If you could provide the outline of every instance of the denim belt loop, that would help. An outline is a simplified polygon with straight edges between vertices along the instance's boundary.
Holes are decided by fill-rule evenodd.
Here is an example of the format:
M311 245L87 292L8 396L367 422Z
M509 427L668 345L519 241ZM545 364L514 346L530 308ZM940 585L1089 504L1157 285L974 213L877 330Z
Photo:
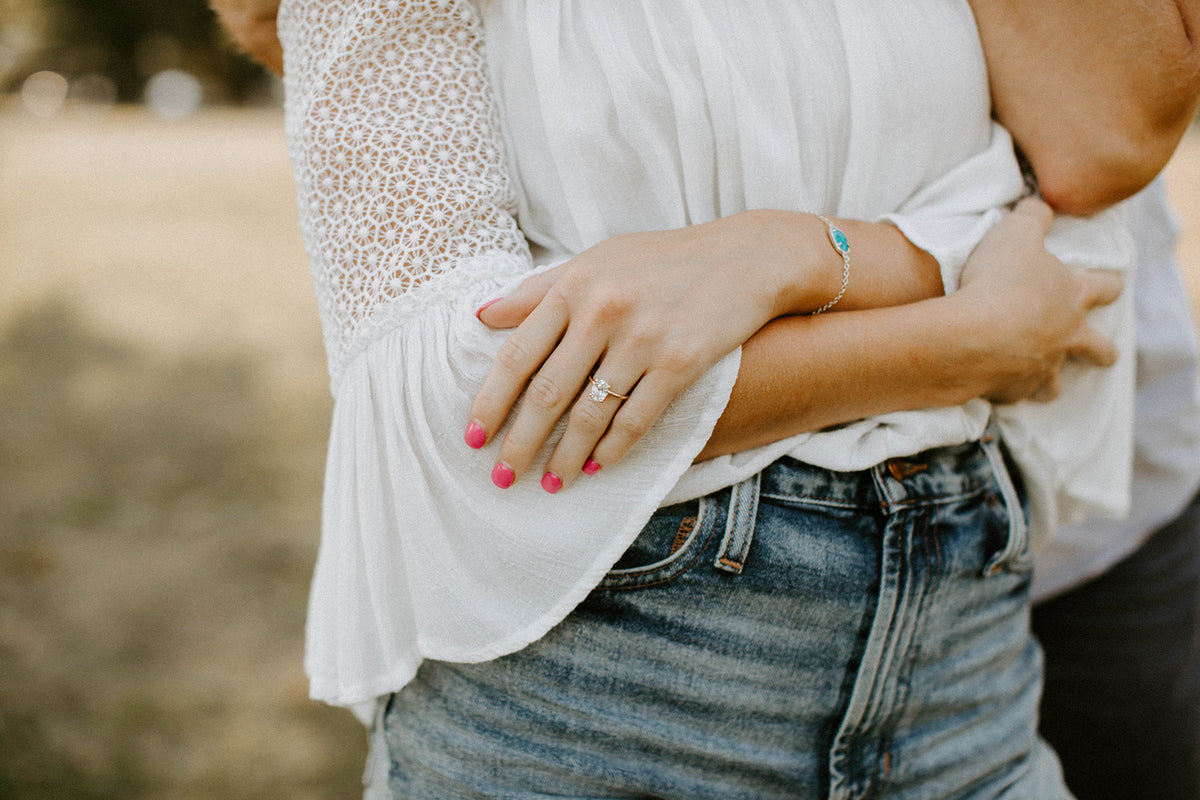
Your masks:
M750 547L754 531L760 493L761 472L735 485L732 489L725 532L713 565L716 569L735 574L741 573Z
M984 576L993 576L1005 569L1014 569L1017 565L1018 557L1025 550L1029 534L1022 504L1000 447L1000 441L993 421L988 427L980 441L983 450L990 464L1009 518L1009 534L1005 548L990 559L984 567Z

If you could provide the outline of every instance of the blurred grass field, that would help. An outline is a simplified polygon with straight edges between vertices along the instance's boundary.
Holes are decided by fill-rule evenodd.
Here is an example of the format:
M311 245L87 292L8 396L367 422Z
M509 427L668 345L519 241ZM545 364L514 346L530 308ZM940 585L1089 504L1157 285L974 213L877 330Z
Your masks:
M0 798L348 798L358 796L365 739L349 714L309 702L301 665L302 633L308 581L317 543L321 471L330 405L316 311L299 236L281 118L277 111L213 111L172 123L130 108L92 116L76 111L44 121L0 106L0 620ZM1170 190L1186 226L1181 250L1195 307L1200 305L1200 136L1191 136L1169 168Z
M0 798L347 798L357 796L364 751L362 728L349 714L309 702L300 662L307 587L317 542L320 484L330 403L317 319L299 236L281 118L277 112L213 112L172 124L131 109L95 118L63 116L47 121L12 113L0 114L0 556Z

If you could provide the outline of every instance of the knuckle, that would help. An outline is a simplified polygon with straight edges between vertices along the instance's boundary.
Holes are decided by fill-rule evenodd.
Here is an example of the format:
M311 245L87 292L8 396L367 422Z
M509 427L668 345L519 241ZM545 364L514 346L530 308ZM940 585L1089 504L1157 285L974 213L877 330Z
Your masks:
M694 342L676 340L664 345L654 363L655 369L673 377L681 378L692 373L697 364L701 362L702 356L700 349Z
M585 293L592 282L591 269L586 262L576 259L569 266L547 294L547 298L564 305L569 305L568 298Z
M574 273L569 273L562 280L554 284L547 292L540 304L547 309L555 316L564 319L571 319L571 304L570 297L576 292L573 287L578 280Z
M614 419L611 424L611 432L626 442L633 442L642 438L650 428L650 420L641 414L630 410L623 410Z
M559 407L563 396L562 392L558 384L552 379L540 373L531 379L526 390L525 400L532 408L542 411L553 411Z
M593 314L596 321L602 324L615 322L624 318L635 305L633 293L628 287L616 286L607 286L597 293ZM634 335L638 335L638 332L634 331Z
M514 333L506 339L498 349L495 359L497 365L510 374L522 374L529 369L530 352L524 341Z
M602 432L607 428L609 421L608 415L601 404L586 400L575 405L570 416L570 424L585 433L598 434Z
M655 360L663 358L663 348L668 346L669 332L663 319L657 316L651 317L643 317L627 326L625 334L633 348L649 351L658 350L659 354Z

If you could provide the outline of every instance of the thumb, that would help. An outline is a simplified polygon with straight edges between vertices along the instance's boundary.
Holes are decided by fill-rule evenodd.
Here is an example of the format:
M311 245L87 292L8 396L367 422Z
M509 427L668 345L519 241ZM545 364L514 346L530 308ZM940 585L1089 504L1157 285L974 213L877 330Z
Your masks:
M492 328L503 329L516 327L526 318L541 301L557 278L560 267L556 267L531 277L522 282L517 289L507 296L490 301L482 306L475 314L484 324Z

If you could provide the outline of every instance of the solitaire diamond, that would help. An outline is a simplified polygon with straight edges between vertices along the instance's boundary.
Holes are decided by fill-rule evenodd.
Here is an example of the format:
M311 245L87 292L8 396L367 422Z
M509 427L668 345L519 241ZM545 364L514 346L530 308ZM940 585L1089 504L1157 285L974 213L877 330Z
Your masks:
M589 398L597 402L603 402L607 397L610 391L610 386L604 379L592 379L592 385L589 390Z

